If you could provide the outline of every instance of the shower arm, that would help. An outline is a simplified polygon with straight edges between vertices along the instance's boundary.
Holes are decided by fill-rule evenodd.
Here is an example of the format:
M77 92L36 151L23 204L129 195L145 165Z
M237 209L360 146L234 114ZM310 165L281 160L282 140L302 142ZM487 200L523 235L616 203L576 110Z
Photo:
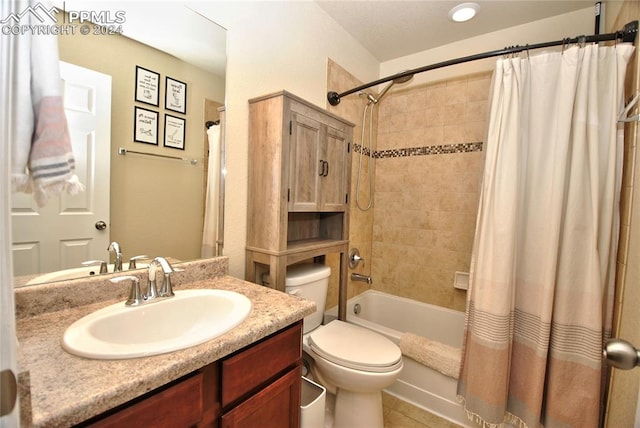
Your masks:
M572 38L566 38L561 40L522 46L518 45L501 49L449 60L405 71L383 78L376 80L341 93L331 91L327 93L327 99L332 106L338 105L343 96L349 95L389 81L405 79L412 75L428 71L453 65L499 56L518 53L525 51L556 46L563 46L578 43L583 44L607 41L622 40L622 42L634 42L638 31L638 20L626 24L623 29L613 33L584 36L579 36Z

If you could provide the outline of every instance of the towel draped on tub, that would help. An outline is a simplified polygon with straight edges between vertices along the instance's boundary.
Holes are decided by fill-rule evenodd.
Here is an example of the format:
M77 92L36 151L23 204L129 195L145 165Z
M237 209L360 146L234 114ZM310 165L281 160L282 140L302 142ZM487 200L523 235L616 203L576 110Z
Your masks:
M410 333L403 333L400 338L399 346L401 350L402 354L445 375L456 379L458 378L461 358L461 349L454 347L417 335Z

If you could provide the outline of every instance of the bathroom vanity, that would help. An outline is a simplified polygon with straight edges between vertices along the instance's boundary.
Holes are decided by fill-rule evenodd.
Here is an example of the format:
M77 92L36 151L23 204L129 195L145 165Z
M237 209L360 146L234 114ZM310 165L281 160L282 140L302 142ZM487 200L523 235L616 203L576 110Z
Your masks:
M82 424L91 427L182 427L201 426L242 427L271 426L275 428L299 427L299 417L301 374L301 323L297 322L279 332L171 383Z
M213 288L234 291L246 295L252 301L252 312L244 322L230 331L205 343L175 352L140 358L117 360L101 360L78 357L64 351L59 344L65 329L76 320L100 308L124 299L127 289L121 290L105 279L78 280L25 288L16 290L17 322L21 376L21 409L23 426L48 427L72 426L78 424L85 426L206 426L239 427L261 426L296 427L299 421L301 346L301 319L315 310L314 303L225 275L227 258L181 264L185 271L175 274L174 288ZM108 289L117 290L118 295L107 300L83 303Z

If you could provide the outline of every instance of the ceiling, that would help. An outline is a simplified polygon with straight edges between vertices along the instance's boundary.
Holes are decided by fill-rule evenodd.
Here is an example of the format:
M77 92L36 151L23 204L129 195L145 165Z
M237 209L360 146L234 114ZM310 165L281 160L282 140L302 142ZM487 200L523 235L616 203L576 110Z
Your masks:
M465 23L455 23L449 20L448 11L454 6L467 0L313 0L373 55L378 61L383 62L454 42L521 24L593 6L595 0L475 0L480 6L480 11L474 19ZM149 7L150 0L129 1L123 0L93 0L91 6L92 10L115 12L119 10L126 10L126 21L124 25L124 35L164 51L220 76L224 76L226 61L226 31L211 21L201 9L208 2L217 0L181 1L155 1L153 7ZM54 0L54 4L65 10L82 10L86 0Z
M481 6L480 11L473 20L463 23L456 23L448 19L448 13L451 8L468 0L453 1L447 0L420 0L416 1L394 0L315 0L317 4L368 50L378 61L383 62L479 35L593 6L595 0L584 1L580 0L521 0L499 1L473 0ZM566 36L577 36L570 34Z

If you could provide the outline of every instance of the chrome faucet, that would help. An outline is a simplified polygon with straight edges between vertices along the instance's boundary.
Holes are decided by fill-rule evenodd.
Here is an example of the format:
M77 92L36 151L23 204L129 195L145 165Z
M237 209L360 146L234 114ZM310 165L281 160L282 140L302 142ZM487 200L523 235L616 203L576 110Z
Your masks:
M81 262L82 266L94 266L98 265L100 266L99 271L100 274L103 274L108 273L107 268L107 264L105 261L101 260L91 260L87 261ZM95 273L89 273L92 275Z
M138 277L129 275L124 276L112 278L109 280L113 283L119 283L125 281L131 281L131 286L128 299L125 302L125 306L138 306L145 302L140 290L139 279Z
M149 281L147 287L146 293L142 293L138 277L129 275L112 278L110 281L114 283L119 283L125 281L131 281L131 286L128 299L125 303L126 306L138 306L155 301L156 299L167 298L174 296L170 280L170 274L179 271L183 269L174 269L164 257L156 257L148 264L148 275ZM156 284L156 274L159 267L164 273L163 283L159 291Z
M151 258L147 255L139 255L130 258L128 266L128 270L138 269L137 268L137 260L146 259L147 259Z
M122 254L119 243L114 241L112 242L111 242L107 250L110 252L113 251L115 252L115 259L114 268L113 272L121 272L122 270Z
M163 257L156 257L148 264L148 276L149 280L147 292L144 297L146 302L159 297L169 297L174 296L170 280L170 274L174 272L174 270L168 261ZM159 266L164 273L163 284L158 292L156 281L156 273Z
M356 281L365 282L369 285L373 284L372 283L372 279L371 276L368 276L356 273L352 273L351 276L351 280Z

